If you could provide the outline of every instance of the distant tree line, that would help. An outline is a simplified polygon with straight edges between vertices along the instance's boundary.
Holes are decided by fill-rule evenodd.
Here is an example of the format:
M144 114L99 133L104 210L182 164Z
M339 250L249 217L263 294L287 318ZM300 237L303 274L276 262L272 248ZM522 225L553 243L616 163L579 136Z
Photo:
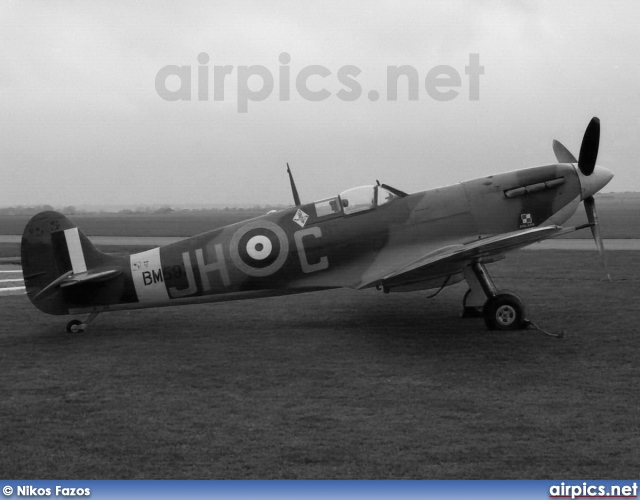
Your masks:
M0 208L0 215L34 215L40 212L45 211L49 211L54 210L54 207L47 205L38 205L34 206L24 206L8 207ZM67 208L73 208L72 206Z
M285 205L256 205L249 207L200 208L173 208L167 204L160 207L155 206L143 206L132 209L124 209L120 210L112 209L78 209L73 206L58 208L49 205L21 206L3 207L0 208L0 215L21 215L32 216L40 212L56 210L66 215L90 215L114 213L125 215L148 214L159 214L164 215L173 213L196 214L200 214L224 212L256 212L274 210L285 208Z
M173 213L180 214L187 214L191 213L196 214L200 214L226 212L258 212L274 210L278 210L287 207L283 205L256 205L249 207L235 207L213 208L173 208L167 205L160 207L137 207L134 209L122 209L116 213L125 215L144 214L169 214Z

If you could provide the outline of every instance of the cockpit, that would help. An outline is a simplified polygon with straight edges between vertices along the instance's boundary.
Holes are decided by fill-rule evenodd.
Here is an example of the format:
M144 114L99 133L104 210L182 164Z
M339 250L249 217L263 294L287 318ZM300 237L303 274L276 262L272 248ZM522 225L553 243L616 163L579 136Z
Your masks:
M368 185L354 188L344 191L337 197L322 200L315 203L316 214L318 218L331 215L336 215L342 212L346 215L349 215L370 210L388 203L397 198L397 195L381 186Z
M380 186L360 186L342 192L339 197L345 214L351 214L372 209L385 204L391 201L397 196Z

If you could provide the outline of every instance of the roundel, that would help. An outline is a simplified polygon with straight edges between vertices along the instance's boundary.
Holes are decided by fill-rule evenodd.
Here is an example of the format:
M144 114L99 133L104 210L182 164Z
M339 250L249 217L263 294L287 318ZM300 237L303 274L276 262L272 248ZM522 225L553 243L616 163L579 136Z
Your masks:
M246 249L249 257L259 262L268 260L273 255L273 245L271 241L267 236L261 235L256 235L249 239L246 245Z
M288 256L289 246L287 236L283 229L274 223L267 221L256 221L244 225L235 233L230 242L230 253L233 263L239 270L248 275L258 277L269 276L281 268Z

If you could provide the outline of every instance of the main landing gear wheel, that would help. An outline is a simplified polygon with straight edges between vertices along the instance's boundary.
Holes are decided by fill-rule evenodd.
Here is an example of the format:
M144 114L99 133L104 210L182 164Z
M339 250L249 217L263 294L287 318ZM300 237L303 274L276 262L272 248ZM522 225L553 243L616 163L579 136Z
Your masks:
M483 308L484 319L487 327L491 330L518 330L526 327L525 317L526 313L525 307L522 301L517 295L503 291L499 291L496 295L489 298L486 302Z
M73 334L77 334L85 332L84 331L84 326L83 322L77 319L76 319L69 321L69 322L66 327L67 334L68 333Z

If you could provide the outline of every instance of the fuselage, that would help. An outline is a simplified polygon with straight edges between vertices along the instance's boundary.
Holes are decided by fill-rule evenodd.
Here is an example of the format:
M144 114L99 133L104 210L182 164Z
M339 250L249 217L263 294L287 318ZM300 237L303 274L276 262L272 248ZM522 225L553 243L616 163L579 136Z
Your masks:
M100 293L87 293L86 289L68 290L65 297L71 313L127 309L230 300L295 293L341 287L358 288L427 254L447 246L464 244L484 237L542 225L561 225L572 215L589 189L602 188L594 185L586 189L574 164L554 164L494 175L404 196L392 193L379 186L365 186L344 192L338 196L267 214L257 218L220 228L158 248L117 259L109 265L120 265L123 273L114 280L88 285ZM432 276L425 277L426 286L451 272L445 268Z

